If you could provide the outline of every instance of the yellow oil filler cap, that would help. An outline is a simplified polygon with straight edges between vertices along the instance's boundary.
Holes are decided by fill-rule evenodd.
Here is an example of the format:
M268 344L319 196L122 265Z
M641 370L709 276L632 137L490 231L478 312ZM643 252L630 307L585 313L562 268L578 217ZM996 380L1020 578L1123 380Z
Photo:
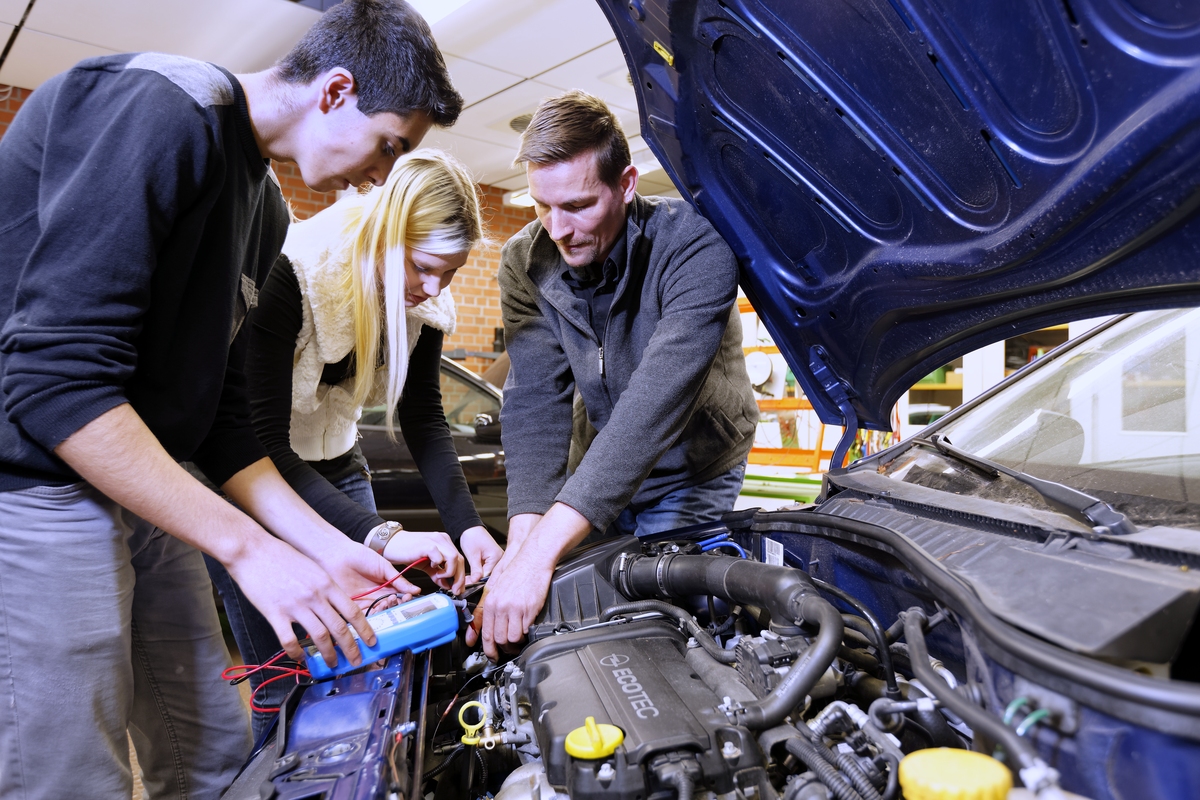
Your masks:
M901 761L899 769L899 782L906 800L1005 800L1012 786L1011 772L997 760L981 753L951 748L937 748L913 752Z
M574 729L565 738L565 750L571 756L582 759L600 759L611 755L623 741L624 735L620 728L609 724L597 724L594 717L588 716L585 721L585 726Z

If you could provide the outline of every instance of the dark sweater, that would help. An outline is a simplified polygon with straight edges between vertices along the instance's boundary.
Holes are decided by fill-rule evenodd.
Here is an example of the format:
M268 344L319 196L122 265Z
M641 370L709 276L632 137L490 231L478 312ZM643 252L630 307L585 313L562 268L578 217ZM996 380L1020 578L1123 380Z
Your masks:
M499 279L507 348L511 360L502 413L510 515L545 512L556 502L567 504L604 531L628 504L652 505L671 492L708 481L744 461L751 447L759 413L744 364L740 320L736 310L737 261L711 225L684 201L638 196L629 207L625 233L626 265L613 295L602 342L590 325L588 301L572 292L561 276L565 267L557 248L538 221L529 224L503 247ZM567 472L572 432L572 398L578 389L591 425L599 432L573 474Z
M293 368L297 339L303 323L302 299L296 275L285 255L270 273L250 322L251 341L247 367L253 417L258 435L282 475L304 500L327 521L360 543L382 519L348 498L329 483L366 463L357 444L344 456L320 462L305 462L290 446L290 430ZM407 376L397 414L401 433L431 494L449 534L457 542L463 531L482 524L476 511L453 442L441 400L440 367L443 333L425 325L409 360ZM326 365L321 382L334 385L353 376L352 354L336 364Z
M141 54L92 58L45 83L28 99L0 143L0 299L5 314L0 336L0 384L4 413L0 423L0 490L78 481L78 475L52 452L66 438L108 410L128 401L173 458L193 461L218 485L266 454L252 432L240 363L243 337L236 336L256 290L282 246L288 219L282 196L255 144L241 88L231 74L209 64L173 56Z

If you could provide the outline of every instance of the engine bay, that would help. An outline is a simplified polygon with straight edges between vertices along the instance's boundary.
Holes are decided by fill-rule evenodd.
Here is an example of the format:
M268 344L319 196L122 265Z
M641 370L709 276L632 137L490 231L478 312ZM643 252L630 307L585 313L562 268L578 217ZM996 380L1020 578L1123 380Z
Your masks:
M358 672L298 688L283 709L276 738L263 747L227 797L290 800L349 798L449 798L669 800L676 799L885 800L965 787L948 780L982 781L997 797L1073 797L1061 785L1094 797L1135 797L1116 785L1096 787L1088 770L1139 780L1145 737L1154 735L1159 757L1192 753L1191 736L1170 740L1062 694L1058 687L1025 679L994 659L971 618L937 599L915 575L894 582L887 596L902 603L898 612L831 566L830 550L793 548L731 520L704 530L677 531L659 540L611 539L576 551L555 573L548 600L520 652L496 664L468 651L461 638L416 657L406 652ZM1179 796L1169 789L1144 796Z

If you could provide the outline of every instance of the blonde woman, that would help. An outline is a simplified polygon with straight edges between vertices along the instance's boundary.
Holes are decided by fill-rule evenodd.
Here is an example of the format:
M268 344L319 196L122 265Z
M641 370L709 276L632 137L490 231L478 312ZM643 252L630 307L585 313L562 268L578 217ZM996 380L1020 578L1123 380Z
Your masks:
M398 160L385 184L366 194L346 197L313 217L291 225L281 256L263 287L254 313L246 366L255 429L279 470L296 491L331 524L398 564L429 557L428 572L444 587L460 592L464 584L487 575L503 553L483 525L473 505L442 408L439 375L443 336L455 330L455 305L447 287L483 234L474 182L461 164L439 151L422 150ZM364 406L385 403L389 436L395 417L450 533L406 531L377 517L366 464L357 445L357 421ZM272 630L247 603L231 603L232 582L217 581L246 664L262 663L279 649ZM291 683L284 680L256 695L257 707L274 708ZM271 718L255 713L256 734ZM466 577L456 543L471 567ZM396 583L400 591L416 591L414 586Z

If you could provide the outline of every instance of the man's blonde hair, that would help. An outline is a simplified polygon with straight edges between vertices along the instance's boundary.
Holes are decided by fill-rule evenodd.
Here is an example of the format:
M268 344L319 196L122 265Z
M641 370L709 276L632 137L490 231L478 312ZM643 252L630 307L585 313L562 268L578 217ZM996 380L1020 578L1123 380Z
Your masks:
M384 185L368 193L348 214L346 232L350 249L343 295L352 307L355 335L354 362L355 366L354 403L362 406L368 397L380 359L380 339L386 339L387 393L386 429L390 438L395 438L393 417L406 381L409 351L405 310L405 260L409 248L435 255L452 255L469 251L484 238L476 186L466 168L449 154L425 148L398 160ZM382 286L378 261L382 256Z
M596 152L599 178L609 186L616 186L623 171L631 162L629 147L619 121L602 99L580 90L572 90L542 102L535 111L529 124L521 136L521 144L514 164L528 163L545 165L569 161L584 153Z

